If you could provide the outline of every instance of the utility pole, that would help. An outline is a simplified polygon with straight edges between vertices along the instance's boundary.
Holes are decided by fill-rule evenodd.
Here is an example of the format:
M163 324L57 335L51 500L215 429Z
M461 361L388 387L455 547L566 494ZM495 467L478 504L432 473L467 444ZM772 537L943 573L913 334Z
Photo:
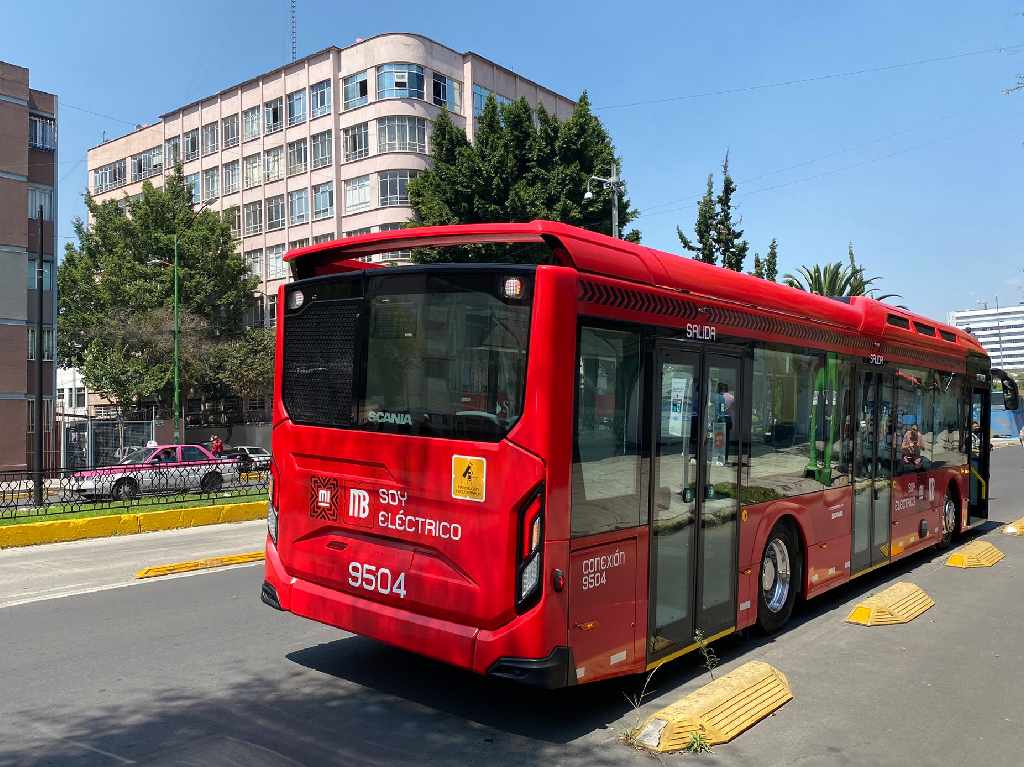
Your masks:
M36 268L36 289L37 295L35 352L36 370L36 389L34 407L34 485L33 502L36 507L43 505L43 393L43 355L44 345L43 341L44 283L43 222L43 206L40 204L38 211L38 223L39 245Z
M181 414L180 397L180 329L179 274L179 261L178 234L176 230L174 238L173 283L173 317L174 323L173 346L174 384L173 404L174 410L174 444L180 444L180 418Z
M611 217L611 237L620 238L619 225L619 195L624 185L619 176L618 161L613 159L611 167L611 175L607 178L594 175L588 179L587 190L584 196L584 201L589 201L593 199L594 195L590 187L591 182L601 183L606 189L610 189L612 194L611 199L612 206Z

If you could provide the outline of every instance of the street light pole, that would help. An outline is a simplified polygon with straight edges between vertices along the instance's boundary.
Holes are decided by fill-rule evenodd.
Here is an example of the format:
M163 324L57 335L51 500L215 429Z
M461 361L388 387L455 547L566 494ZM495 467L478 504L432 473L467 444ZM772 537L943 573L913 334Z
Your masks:
M180 316L179 293L179 261L178 234L176 230L174 238L173 283L173 315L174 323L173 346L174 381L173 405L174 409L174 443L179 445L181 441L180 426L181 409L180 400Z
M34 354L36 367L36 388L34 404L34 469L33 500L34 506L41 506L43 502L43 452L44 415L43 398L43 389L44 381L43 368L44 346L43 338L44 286L43 217L43 206L40 204L38 212L39 247L36 265L37 314L35 323L36 333ZM54 276L51 270L51 284Z
M618 163L614 158L611 167L611 175L607 178L594 175L588 179L587 190L584 196L584 201L592 200L594 196L590 188L591 181L601 183L606 189L610 189L612 194L611 231L611 237L620 238L619 225L619 195L624 185L619 176Z

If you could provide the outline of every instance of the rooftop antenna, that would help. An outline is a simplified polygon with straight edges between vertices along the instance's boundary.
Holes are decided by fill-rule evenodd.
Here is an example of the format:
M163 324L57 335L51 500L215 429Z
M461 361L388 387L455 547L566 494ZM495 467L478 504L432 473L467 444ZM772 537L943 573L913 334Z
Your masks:
M294 62L297 57L297 33L296 10L296 0L289 0L290 12L290 24L291 46L291 61Z

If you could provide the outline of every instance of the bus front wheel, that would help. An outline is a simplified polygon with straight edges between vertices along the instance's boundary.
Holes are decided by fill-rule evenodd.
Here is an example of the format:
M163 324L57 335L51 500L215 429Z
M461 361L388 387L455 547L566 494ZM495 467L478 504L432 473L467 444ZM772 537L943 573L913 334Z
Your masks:
M776 524L768 537L761 560L758 583L759 598L758 609L758 625L767 634L775 633L787 622L793 612L802 575L802 564L799 544L796 533L791 524L783 521Z

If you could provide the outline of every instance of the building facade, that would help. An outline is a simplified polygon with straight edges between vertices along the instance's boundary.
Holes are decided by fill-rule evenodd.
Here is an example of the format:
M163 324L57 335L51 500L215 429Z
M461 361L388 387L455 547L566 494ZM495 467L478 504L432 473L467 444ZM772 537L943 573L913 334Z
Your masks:
M1006 307L992 308L984 308L951 312L948 317L948 323L973 334L982 344L990 356L992 365L1007 371L1024 371L1024 304Z
M250 320L252 324L276 324L276 287L289 276L283 257L286 250L341 237L401 227L411 216L407 182L427 167L431 122L444 107L472 140L476 121L490 92L501 102L524 97L534 106L541 104L559 119L568 118L575 102L471 52L462 53L415 34L383 34L344 48L329 48L162 115L159 121L88 151L89 190L98 201L136 196L147 178L155 184L180 161L195 203L230 213L242 256L262 282ZM387 263L405 263L407 254L399 252L372 257Z
M57 96L29 87L29 69L0 61L0 425L0 469L34 468L33 449L37 427L44 432L46 455L53 455L54 397L55 303L54 299L56 236L54 224L57 200ZM43 256L43 359L36 360L36 322L38 317L36 281L37 258L41 248ZM37 425L34 410L39 365L43 374L43 423ZM40 206L44 214L41 228L38 221Z

